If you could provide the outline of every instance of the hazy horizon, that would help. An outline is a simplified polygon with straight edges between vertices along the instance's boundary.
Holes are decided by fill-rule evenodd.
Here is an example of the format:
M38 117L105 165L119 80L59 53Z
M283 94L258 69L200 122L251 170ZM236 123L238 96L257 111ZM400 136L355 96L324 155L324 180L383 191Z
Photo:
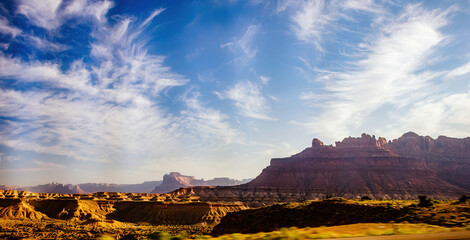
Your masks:
M312 139L317 138L330 145L349 136L357 137L364 133L394 139L409 131L435 138L440 135L462 138L470 135L470 30L470 1L382 1L378 0L318 1L221 0L201 1L8 0L0 2L0 185L35 185L53 182L68 183L136 183L158 180L166 173L177 172L199 178L229 177L235 179L254 178L268 165L271 158L287 157L309 147Z

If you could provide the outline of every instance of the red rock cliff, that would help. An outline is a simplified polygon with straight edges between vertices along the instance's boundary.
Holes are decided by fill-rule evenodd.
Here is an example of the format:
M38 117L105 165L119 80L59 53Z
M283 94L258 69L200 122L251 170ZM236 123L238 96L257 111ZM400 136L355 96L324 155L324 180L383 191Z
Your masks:
M461 194L470 194L470 138L459 139L441 136L436 139L420 136L410 131L399 138L389 142L385 139L365 134L358 138L349 137L340 142L336 142L336 146L327 146L317 139L312 140L312 146L299 153L286 158L276 158L271 160L271 164L254 180L246 184L234 187L225 187L206 189L193 188L191 191L203 198L214 200L220 199L226 200L239 200L251 202L282 201L302 201L308 199L322 198L328 195L355 198L366 195L375 198L416 199L418 195L426 195L437 199L458 198Z

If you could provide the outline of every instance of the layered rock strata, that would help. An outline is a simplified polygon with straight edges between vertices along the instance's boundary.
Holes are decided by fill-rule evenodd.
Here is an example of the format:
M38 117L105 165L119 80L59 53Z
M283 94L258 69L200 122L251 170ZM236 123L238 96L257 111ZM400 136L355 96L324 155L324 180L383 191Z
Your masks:
M46 194L21 191L6 191L0 190L0 218L7 219L28 219L32 220L49 219L58 219L72 221L84 224L91 224L102 223L118 225L122 222L140 223L145 222L153 224L194 225L194 224L211 225L217 224L223 216L230 212L246 209L245 205L241 203L222 203L200 202L198 197L173 197L169 195L153 194L146 194L107 192L101 192L93 194Z

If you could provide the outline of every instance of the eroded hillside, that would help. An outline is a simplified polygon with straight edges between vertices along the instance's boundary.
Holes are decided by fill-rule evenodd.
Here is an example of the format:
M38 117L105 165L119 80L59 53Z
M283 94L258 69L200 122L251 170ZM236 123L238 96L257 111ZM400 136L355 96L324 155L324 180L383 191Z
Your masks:
M28 219L32 220L49 219L56 219L72 221L82 224L95 224L118 225L122 222L158 224L193 225L215 225L229 212L245 209L248 207L240 203L222 203L200 202L197 197L190 197L180 198L157 194L111 193L102 192L93 194L46 194L18 191L6 191L0 190L0 218L7 219Z

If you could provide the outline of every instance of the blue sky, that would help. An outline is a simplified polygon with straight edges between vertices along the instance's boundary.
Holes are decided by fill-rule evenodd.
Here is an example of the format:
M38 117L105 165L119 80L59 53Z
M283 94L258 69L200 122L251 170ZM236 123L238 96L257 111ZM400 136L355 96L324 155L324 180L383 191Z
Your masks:
M131 183L161 179L164 173L175 171L205 179L223 176L241 179L257 176L272 158L289 156L309 146L312 138L317 137L329 145L348 136L358 136L363 132L392 139L408 131L414 131L421 135L463 137L470 136L470 1L384 1L362 0L330 1L259 1L199 1L9 0L0 2L0 184L32 185L54 181L69 183L98 182Z

